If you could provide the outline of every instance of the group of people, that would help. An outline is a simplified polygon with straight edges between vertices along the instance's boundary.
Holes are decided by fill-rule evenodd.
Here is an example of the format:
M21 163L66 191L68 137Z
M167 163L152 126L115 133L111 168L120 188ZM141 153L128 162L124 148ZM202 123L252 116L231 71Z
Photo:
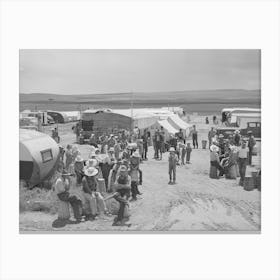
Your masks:
M230 134L226 140L223 134L217 135L215 130L212 127L208 135L209 140L210 158L210 165L218 169L219 171L218 178L225 175L227 179L228 178L234 179L240 175L239 185L243 187L245 178L247 165L252 165L252 161L253 151L256 145L256 141L252 132L253 131L248 131L248 138L246 141L245 137L242 137L239 130L236 130L231 136Z
M106 201L113 198L119 203L119 208L118 213L113 222L113 226L128 225L128 216L129 202L137 200L138 196L142 194L139 190L139 185L142 185L142 171L140 168L140 164L143 158L139 152L139 146L130 146L128 142L124 141L123 147L115 135L106 138L97 145L93 143L88 158L84 159L77 145L67 145L65 151L61 146L60 162L58 169L58 175L53 188L61 206L58 217L54 224L54 228L72 222L79 223L88 220L93 221L99 216L108 215L112 215L108 209ZM71 206L73 210L74 217L74 221L70 219L70 215L66 205Z

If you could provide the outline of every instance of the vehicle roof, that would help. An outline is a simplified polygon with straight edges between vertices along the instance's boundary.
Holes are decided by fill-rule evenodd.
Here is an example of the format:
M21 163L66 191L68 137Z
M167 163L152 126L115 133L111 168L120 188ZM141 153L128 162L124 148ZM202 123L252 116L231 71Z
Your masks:
M244 117L261 117L261 112L257 112L249 113L243 112L245 113L232 113L231 116Z
M257 112L261 112L261 109L260 108L256 108L242 107L236 107L232 108L226 108L222 109L221 113L222 112L226 112L239 111L246 111Z

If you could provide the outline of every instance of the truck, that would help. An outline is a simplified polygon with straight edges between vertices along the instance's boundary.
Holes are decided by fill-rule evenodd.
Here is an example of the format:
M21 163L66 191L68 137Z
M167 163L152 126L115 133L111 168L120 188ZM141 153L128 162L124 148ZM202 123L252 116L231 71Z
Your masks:
M110 109L104 109L94 110L90 109L83 112L80 121L76 124L75 130L77 137L81 135L84 141L88 141L88 140L93 133L96 137L103 135L116 134L122 130L131 130L133 123L132 118L127 116L112 112Z

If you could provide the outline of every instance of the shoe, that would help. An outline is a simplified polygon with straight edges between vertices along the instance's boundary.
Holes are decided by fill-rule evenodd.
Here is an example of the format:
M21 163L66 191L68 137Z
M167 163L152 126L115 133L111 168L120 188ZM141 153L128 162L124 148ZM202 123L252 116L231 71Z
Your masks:
M173 181L172 185L175 185L176 183L176 181Z
M170 185L173 183L170 181L167 183Z
M128 201L132 202L137 200L137 198L132 198Z

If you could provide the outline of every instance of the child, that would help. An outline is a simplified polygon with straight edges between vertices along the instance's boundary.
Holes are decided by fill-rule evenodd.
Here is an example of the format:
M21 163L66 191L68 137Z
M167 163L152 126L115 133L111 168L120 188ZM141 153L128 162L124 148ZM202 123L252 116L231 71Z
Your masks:
M190 143L187 143L186 150L186 163L189 164L190 164L190 158L192 150L191 145L190 147Z
M172 146L169 150L170 153L168 158L169 166L169 183L167 184L175 184L176 182L176 166L178 162L178 157L175 152L175 150ZM172 179L172 174L173 176L173 182Z

